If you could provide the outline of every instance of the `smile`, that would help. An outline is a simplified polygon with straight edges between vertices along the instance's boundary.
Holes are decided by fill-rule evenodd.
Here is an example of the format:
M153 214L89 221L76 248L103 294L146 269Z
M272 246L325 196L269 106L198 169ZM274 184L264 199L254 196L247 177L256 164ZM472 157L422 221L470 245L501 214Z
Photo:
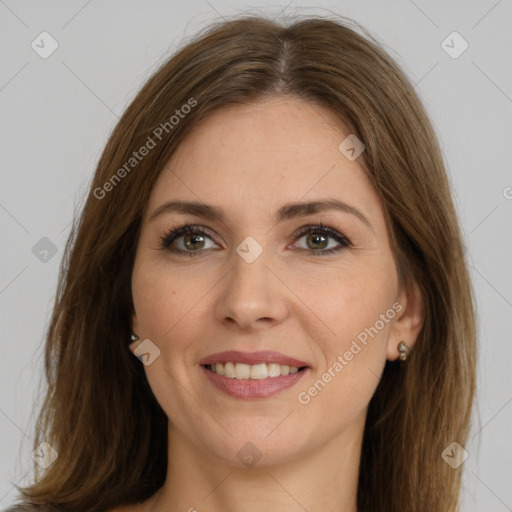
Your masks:
M219 364L221 371L235 376L221 375L217 370L217 363L213 372L212 365L203 365L199 367L210 383L220 392L233 398L244 399L259 399L266 398L292 387L307 374L312 370L308 367L290 367L286 365L260 363L262 364L249 365L241 363L231 363ZM279 376L271 376L279 371Z
M224 364L221 363L205 365L205 368L218 375L233 379L244 380L250 379L257 380L272 378L294 374L301 370L305 369L305 367L300 368L292 366L275 363L261 363L252 365L241 363L228 362Z

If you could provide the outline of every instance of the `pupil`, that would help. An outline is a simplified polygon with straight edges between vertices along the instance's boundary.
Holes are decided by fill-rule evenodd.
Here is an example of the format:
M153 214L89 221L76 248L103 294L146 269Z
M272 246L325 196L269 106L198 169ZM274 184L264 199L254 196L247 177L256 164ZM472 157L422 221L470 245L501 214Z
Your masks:
M325 242L325 237L324 235L312 234L314 235L310 235L310 242L312 239L314 244L321 243L319 244L323 243L320 241L319 243L319 239L324 239Z
M202 235L195 235L191 234L193 235L187 235L185 241L185 242L188 247L188 243L192 240L192 245L194 245L197 241L197 239L201 239L203 238ZM192 248L194 248L193 246Z

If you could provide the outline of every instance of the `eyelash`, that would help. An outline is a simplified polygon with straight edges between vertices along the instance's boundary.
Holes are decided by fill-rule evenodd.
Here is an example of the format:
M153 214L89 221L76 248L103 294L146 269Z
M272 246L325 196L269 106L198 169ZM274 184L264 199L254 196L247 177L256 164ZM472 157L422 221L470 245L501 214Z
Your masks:
M314 250L300 249L304 251L309 252L316 256L336 253L347 247L352 247L351 241L346 237L333 228L321 224L304 226L297 235L297 240L310 233L323 234L336 240L341 245L336 248L318 250ZM191 257L195 257L209 249L205 249L194 251L184 251L180 249L171 249L170 246L176 239L185 234L192 233L200 233L207 236L214 241L206 229L201 226L190 224L186 224L181 226L171 227L169 232L161 237L161 249L180 254L188 253Z

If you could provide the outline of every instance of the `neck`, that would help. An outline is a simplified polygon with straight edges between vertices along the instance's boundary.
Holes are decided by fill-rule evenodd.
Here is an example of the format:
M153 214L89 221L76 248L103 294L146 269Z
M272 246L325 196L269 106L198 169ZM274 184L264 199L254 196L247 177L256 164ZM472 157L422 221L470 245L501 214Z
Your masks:
M283 512L295 512L300 511L317 512L329 510L348 512L357 512L357 486L364 420L363 416L357 425L352 424L350 432L345 431L301 457L278 465L257 465L250 468L227 464L225 460L200 449L171 425L168 432L169 460L165 484L151 499L151 512L207 511L216 512L233 512L241 510L248 512L278 509Z

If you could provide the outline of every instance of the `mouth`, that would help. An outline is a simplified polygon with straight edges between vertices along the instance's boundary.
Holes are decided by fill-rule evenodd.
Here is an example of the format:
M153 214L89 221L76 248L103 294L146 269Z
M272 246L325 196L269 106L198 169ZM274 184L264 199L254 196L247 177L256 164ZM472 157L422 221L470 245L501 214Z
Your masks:
M312 370L308 364L295 358L271 351L263 351L251 353L236 351L228 351L212 355L198 362L203 374L214 387L231 397L242 399L252 399L269 397L294 385Z
M278 365L280 366L299 369L303 367L309 367L308 363L290 356L274 351L267 350L254 352L246 352L235 350L226 351L212 354L200 360L198 364L204 366L210 366L211 370L217 372L217 365L220 364L220 373L227 365L229 370L231 363L236 368L240 365L241 372L245 370L243 365L250 366L259 366L263 364L271 367L271 372L275 372L277 367L271 365ZM263 367L260 367L260 370L264 371Z
M224 364L221 363L201 365L207 370L220 376L232 379L243 380L260 380L276 378L276 377L292 375L305 370L309 366L293 366L276 363L260 363L251 365L243 363L228 362Z

